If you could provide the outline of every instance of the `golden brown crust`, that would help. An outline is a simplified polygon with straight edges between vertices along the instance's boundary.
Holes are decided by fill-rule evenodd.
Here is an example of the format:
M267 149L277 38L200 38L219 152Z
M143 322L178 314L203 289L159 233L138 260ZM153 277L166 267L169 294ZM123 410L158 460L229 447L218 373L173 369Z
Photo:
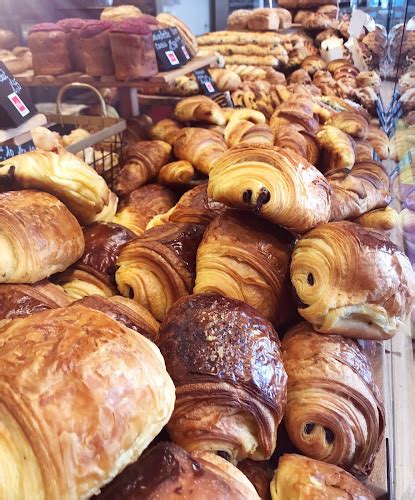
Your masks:
M271 500L270 489L270 482L272 478L272 469L270 469L269 461L254 461L247 458L238 464L238 469L242 471L244 474L254 486L261 500Z
M372 210L362 215L353 221L363 226L381 231L391 231L397 226L399 219L399 215L396 210L390 207L389 207Z
M252 31L262 31L275 30L279 29L280 25L280 21L279 16L275 9L267 8L257 8L252 11L248 19L248 29Z
M326 66L326 64L322 58L320 56L314 55L315 56L310 56L305 58L302 62L301 65L301 69L305 70L310 76L316 75L314 74L318 71L320 71L325 70Z
M363 162L369 162L374 160L374 150L371 144L366 140L356 140L355 143L355 148L356 164Z
M227 69L218 68L214 68L209 70L209 72L215 83L219 91L223 92L226 91L233 91L237 89L241 86L242 82L238 74L232 71Z
M280 105L275 111L271 118L270 123L271 128L274 128L277 119L282 119L289 123L301 125L305 131L314 134L319 130L319 124L313 113L313 104L310 99L304 98L294 98Z
M174 110L174 115L177 120L187 122L199 122L208 123L216 125L225 125L226 122L222 111L219 105L210 98L203 96L192 96L179 101Z
M368 135L367 139L376 152L380 160L384 160L389 159L389 150L390 146L389 139L386 133L378 127L370 126Z
M248 30L248 20L252 12L251 10L243 9L238 9L229 14L227 21L227 30Z
M300 125L292 124L286 124L288 125L277 126L274 130L274 137L275 145L285 149L290 149L304 158L313 165L316 165L319 157L320 149L315 136L303 130Z
M324 125L316 135L316 138L325 155L323 161L318 165L322 168L326 175L339 171L350 171L355 163L355 152L353 139L347 134L341 130L331 125Z
M327 125L333 126L339 129L353 137L362 140L367 139L369 132L369 125L366 119L362 115L358 113L344 111L346 112L342 112L336 113L330 118L326 122Z
M170 119L163 119L156 124L151 127L150 132L150 137L154 140L158 140L166 142L173 146L176 139L180 132L183 127L178 121Z

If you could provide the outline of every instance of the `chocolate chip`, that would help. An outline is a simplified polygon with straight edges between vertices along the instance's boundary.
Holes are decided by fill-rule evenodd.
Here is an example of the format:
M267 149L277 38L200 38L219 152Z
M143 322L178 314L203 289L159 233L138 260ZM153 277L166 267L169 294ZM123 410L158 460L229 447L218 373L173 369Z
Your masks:
M263 205L267 204L270 200L271 196L269 191L265 188L264 187L260 189L257 199L256 208L257 212L258 211L262 208Z
M310 286L313 286L314 284L314 277L312 273L308 273L307 278L307 280Z
M130 299L134 299L134 292L132 288L130 286L128 290L128 295Z
M325 427L324 429L325 433L325 437L326 441L328 444L332 444L334 442L335 438L335 436L332 430L328 428Z
M243 192L243 202L246 203L250 203L251 201L252 196L252 192L251 190L247 190Z
M308 423L304 426L304 430L305 434L311 434L312 430L313 432L314 427L314 423Z
M231 457L229 453L221 450L219 451L217 451L216 454L221 457L228 461L230 461Z

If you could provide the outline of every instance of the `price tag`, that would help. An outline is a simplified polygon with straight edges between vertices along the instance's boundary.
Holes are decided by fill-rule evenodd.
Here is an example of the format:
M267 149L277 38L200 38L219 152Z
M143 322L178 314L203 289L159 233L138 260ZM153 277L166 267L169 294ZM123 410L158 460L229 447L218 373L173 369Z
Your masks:
M21 145L13 145L15 144L7 145L0 145L0 162L14 157L15 156L34 150L35 146L32 140L31 140Z
M34 107L26 90L22 88L22 87L8 70L4 64L0 62L0 128L14 128L19 126L35 114L37 114L36 108Z
M181 63L186 64L191 58L179 33L176 27L170 27L169 30L172 35L172 47Z
M214 81L208 71L206 67L194 71L194 75L198 83L200 88L204 95L210 96L219 92Z
M166 71L177 68L185 64L186 59L181 49L183 43L181 40L180 35L175 35L174 30L177 31L177 28L168 28L164 29L156 30L152 32L153 41L157 58L159 71Z

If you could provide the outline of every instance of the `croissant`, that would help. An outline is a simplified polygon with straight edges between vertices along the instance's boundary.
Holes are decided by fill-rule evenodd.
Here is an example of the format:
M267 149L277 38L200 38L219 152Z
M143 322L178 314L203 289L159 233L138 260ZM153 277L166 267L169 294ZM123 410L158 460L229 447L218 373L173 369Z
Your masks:
M202 294L181 298L168 312L161 326L159 346L176 387L176 404L168 429L172 440L190 452L198 450L215 452L235 464L248 457L257 460L269 459L275 448L277 428L281 420L285 404L287 379L280 355L278 336L272 326L247 304L215 294Z
M182 160L169 163L163 166L158 175L158 183L164 185L168 186L187 185L193 178L195 174L195 171L193 166L190 162Z
M316 135L317 140L324 153L326 154L324 169L327 175L333 172L342 171L350 171L355 163L355 156L354 143L351 137L339 129L331 125L324 125Z
M368 141L376 152L380 160L385 160L389 159L389 139L386 133L378 127L370 126L369 131L367 138Z
M214 200L224 203L232 207L251 210L261 217L286 228L296 233L303 233L320 223L325 222L329 219L330 209L330 189L328 183L320 172L303 158L291 151L273 146L265 146L257 147L244 145L232 149L225 153L217 162L210 175L208 187L208 196Z
M148 310L133 300L120 296L114 296L107 298L95 295L90 295L74 302L74 305L81 305L101 312L107 315L111 318L121 323L130 329L137 332L155 343L157 342L159 329L159 324Z
M319 147L314 135L304 131L300 125L292 124L289 124L273 129L275 145L285 149L290 149L307 160L311 165L316 165L319 157Z
M316 55L314 56L309 56L304 59L301 64L301 69L305 70L310 76L311 76L315 75L317 71L321 71L326 69L326 64L320 56Z
M0 284L0 321L5 320L29 316L29 315L49 309L53 309L69 305L72 301L69 295L64 292L62 288L51 283L46 280L43 280L32 285L18 284Z
M271 128L266 124L255 124L247 120L240 120L232 118L227 125L224 132L225 141L228 147L235 146L242 143L247 144L264 144L273 145L274 141L274 136Z
M125 227L137 235L141 235L145 230L148 223L151 219L157 215L165 212L174 206L177 196L170 190L162 186L155 184L149 184L133 191L126 197L121 200L117 214L113 217L113 222Z
M350 173L336 172L326 177L331 187L331 220L337 221L345 219L353 219L358 217L373 209L386 207L391 201L389 181L389 177L381 163L373 161L356 163Z
M287 283L289 279L289 264L294 238L289 233L253 216L235 211L228 211L219 216L208 226L197 252L196 269L196 277L194 293L218 293L231 298L239 299L256 308L260 314L271 321L277 326L289 318L290 309L286 300L289 290Z
M273 129L277 128L277 123L281 123L277 119L283 119L287 123L297 124L302 126L305 131L313 134L317 133L319 126L318 121L314 118L313 109L313 103L307 98L296 98L295 100L291 99L280 105L275 111L271 118L270 123L271 128Z
M177 120L187 122L189 121L194 122L200 122L218 125L225 125L226 121L222 111L219 105L208 97L198 95L183 99L177 103L174 112L174 116Z
M219 91L223 92L226 91L233 91L239 88L242 83L241 79L238 74L230 70L226 69L216 68L208 70L217 87Z
M151 127L150 131L150 135L151 139L165 142L173 146L176 139L180 132L183 127L179 122L171 119L162 119L158 123Z
M253 486L245 476L238 469L221 457L208 453L196 453L190 454L172 442L161 442L146 451L138 461L128 467L107 486L102 491L96 500L117 500L139 498L144 500L171 499L179 495L182 500L211 500L213 491L217 498L226 499L236 498L242 500L260 500Z
M247 459L238 464L238 468L248 479L252 484L256 490L261 500L271 500L270 489L270 482L272 478L272 470L269 466L269 461L255 461Z
M62 149L57 153L36 150L16 156L0 164L0 190L4 191L24 189L35 189L47 192L55 196L68 207L71 212L76 216L82 225L92 223L108 203L110 192L104 179L96 173L96 171L74 155Z
M125 246L120 253L117 262L116 281L121 294L138 302L148 309L157 320L162 320L165 314L179 297L190 294L194 285L196 252L203 235L204 227L196 225L169 222L160 226L148 230L139 237Z
M118 173L115 183L115 190L118 195L127 195L147 182L158 174L163 165L168 164L172 149L168 143L161 141L141 141L129 147L127 152L125 164Z
M337 465L357 475L368 475L372 469L374 460L382 439L385 425L383 404L380 399L380 394L373 380L373 375L370 362L354 340L335 335L331 336L320 336L307 322L302 322L288 332L282 341L283 360L288 376L288 394L286 410L284 416L285 426L291 440L297 448L310 457Z
M100 312L77 305L59 309L41 312L30 317L14 320L0 327L0 419L2 423L0 475L8 481L0 481L0 497L9 499L32 498L90 498L130 463L135 461L168 421L174 407L175 391L159 351L153 343Z
M330 118L326 121L326 125L330 125L335 127L339 129L353 137L357 139L367 139L369 132L369 125L365 118L361 114L354 112L340 112L335 114Z
M208 174L218 159L227 149L226 143L223 138L213 131L200 128L192 128L184 128L176 140L174 148L174 154L178 159L188 161L197 169L204 174Z
M271 491L272 500L301 500L322 499L329 500L334 499L367 500L375 500L375 496L361 483L350 474L339 467L296 454L284 454L279 460L278 467L276 471L270 487Z
M391 242L383 232L368 229L352 222L342 221L322 225L314 229L298 242L293 252L291 264L291 280L299 300L299 313L321 333L338 334L355 338L381 340L391 338L405 321L413 306L415 290L415 276L409 261L403 252Z
M76 263L64 272L53 277L54 282L62 286L66 293L74 299L79 299L85 296L92 295L99 295L104 297L108 297L116 294L115 277L114 278L116 260L121 249L128 241L132 240L135 236L131 231L124 227L117 224L109 223L95 223L84 228L85 248L83 255Z
M353 221L365 227L374 229L382 231L392 231L398 224L399 219L399 215L397 211L390 207L386 207L373 210L362 215Z
M355 143L355 159L356 163L367 162L371 162L374 158L374 150L370 143L366 140L356 140Z

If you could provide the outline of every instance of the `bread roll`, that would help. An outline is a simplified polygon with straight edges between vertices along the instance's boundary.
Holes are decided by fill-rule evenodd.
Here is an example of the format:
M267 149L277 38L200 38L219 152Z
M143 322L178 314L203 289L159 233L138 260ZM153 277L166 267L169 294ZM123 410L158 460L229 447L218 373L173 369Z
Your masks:
M118 5L120 6L109 7L105 8L101 13L100 18L101 20L110 21L120 21L131 18L136 18L142 16L142 11L137 7L133 5Z
M29 30L28 43L33 59L33 69L35 75L51 75L56 76L71 72L71 63L69 54L66 43L66 36L64 30L56 24L52 23L34 24Z
M80 18L69 18L67 19L63 19L57 22L57 25L61 27L65 31L66 35L66 43L71 61L72 69L84 73L85 71L85 65L80 40L80 32L86 21Z
M90 20L85 23L80 32L80 42L86 73L94 77L109 76L114 74L114 67L110 44L109 31L113 25L113 21L103 20Z
M248 28L253 31L262 31L275 30L279 29L280 25L280 19L278 14L275 9L267 8L258 8L254 9L248 19Z
M0 482L0 497L9 499L32 498L90 498L130 463L136 460L169 419L174 406L175 391L159 351L153 343L101 313L78 305L39 313L30 317L12 321L0 328L0 409L2 457L0 474L9 480Z
M227 30L248 30L248 21L252 13L252 10L242 9L237 9L229 14L227 21Z

